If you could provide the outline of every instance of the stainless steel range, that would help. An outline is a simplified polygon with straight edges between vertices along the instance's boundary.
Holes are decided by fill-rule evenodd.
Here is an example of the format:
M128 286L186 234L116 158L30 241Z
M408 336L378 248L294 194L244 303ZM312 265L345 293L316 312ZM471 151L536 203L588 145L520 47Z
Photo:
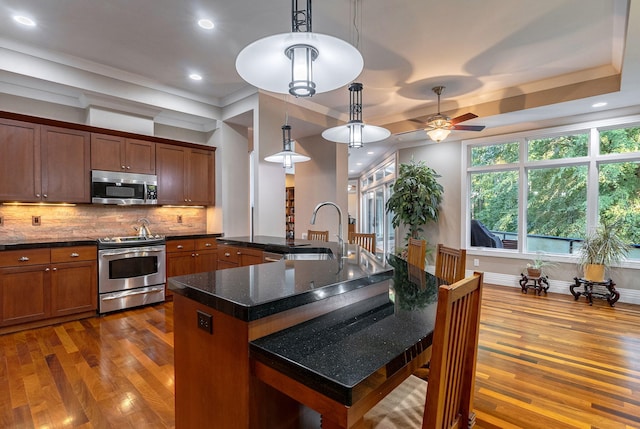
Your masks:
M164 301L166 276L165 267L165 257L166 253L165 238L161 236L133 236L127 237L102 238L98 240L98 267L99 313L103 313L148 304Z

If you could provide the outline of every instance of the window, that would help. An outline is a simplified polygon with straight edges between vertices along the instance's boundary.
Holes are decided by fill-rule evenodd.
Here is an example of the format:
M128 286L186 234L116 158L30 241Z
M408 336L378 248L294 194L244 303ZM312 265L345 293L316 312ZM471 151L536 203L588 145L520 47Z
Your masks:
M575 254L586 232L597 225L599 219L624 223L625 239L640 248L640 125L611 125L614 120L605 125L595 124L537 131L510 137L506 136L498 137L505 142L485 141L466 141L467 149L468 203L465 209L471 222L465 229L470 246L500 248L504 251L532 253L538 251L570 255ZM629 258L640 259L640 250L634 246ZM484 240L482 234L493 238Z
M390 187L395 179L396 162L394 156L387 159L363 175L361 181L361 205L361 222L359 228L359 232L371 233L376 232L376 245L377 251L385 254L389 252L393 252L395 244L395 231L391 226L391 217L386 212L386 202L391 194Z

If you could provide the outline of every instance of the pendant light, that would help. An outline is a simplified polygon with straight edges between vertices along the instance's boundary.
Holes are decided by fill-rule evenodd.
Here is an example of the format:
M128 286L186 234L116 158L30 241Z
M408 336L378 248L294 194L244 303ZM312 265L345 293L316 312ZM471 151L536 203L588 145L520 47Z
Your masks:
M294 152L291 148L292 143L291 136L291 126L285 123L282 127L283 145L283 150L275 154L265 157L264 160L268 162L282 163L284 168L291 168L294 163L310 161L310 157Z
M298 0L292 0L292 32L279 34L260 39L246 46L236 58L236 69L244 80L262 90L293 95L297 97L310 97L316 94L333 90L353 80L361 73L364 63L362 56L356 48L347 42L331 36L312 32L311 0L307 0L306 10L298 10Z
M340 143L347 143L350 148L361 148L364 143L369 143L383 140L390 136L390 131L381 127L370 125L365 125L362 120L362 94L363 84L355 82L349 86L350 95L349 122L345 125L339 126L328 129L322 132L322 137L328 140Z

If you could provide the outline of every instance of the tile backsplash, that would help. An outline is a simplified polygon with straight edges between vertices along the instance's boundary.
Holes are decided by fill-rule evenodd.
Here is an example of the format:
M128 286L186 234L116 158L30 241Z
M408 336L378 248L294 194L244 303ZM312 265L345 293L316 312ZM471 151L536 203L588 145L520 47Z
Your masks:
M108 236L128 236L138 234L133 227L139 224L138 219L145 218L149 220L149 229L152 234L170 235L207 233L207 208L161 207L130 207L91 205L82 205L65 207L40 205L24 206L0 205L0 215L3 221L0 227L0 242L17 242L21 240L90 238L95 239ZM39 217L39 225L33 226L33 217Z

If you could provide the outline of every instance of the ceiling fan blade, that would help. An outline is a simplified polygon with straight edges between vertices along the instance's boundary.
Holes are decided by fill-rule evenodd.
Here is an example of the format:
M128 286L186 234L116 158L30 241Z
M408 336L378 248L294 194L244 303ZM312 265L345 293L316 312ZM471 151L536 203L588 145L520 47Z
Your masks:
M476 125L478 126L470 125L456 125L451 128L452 130L463 131L482 131L485 127L486 126Z
M451 119L451 123L452 125L476 118L478 117L478 116L472 113L467 113L462 115L461 115Z
M406 134L418 132L425 130L422 128L417 128L419 129L404 131L393 134L396 136L404 135Z

